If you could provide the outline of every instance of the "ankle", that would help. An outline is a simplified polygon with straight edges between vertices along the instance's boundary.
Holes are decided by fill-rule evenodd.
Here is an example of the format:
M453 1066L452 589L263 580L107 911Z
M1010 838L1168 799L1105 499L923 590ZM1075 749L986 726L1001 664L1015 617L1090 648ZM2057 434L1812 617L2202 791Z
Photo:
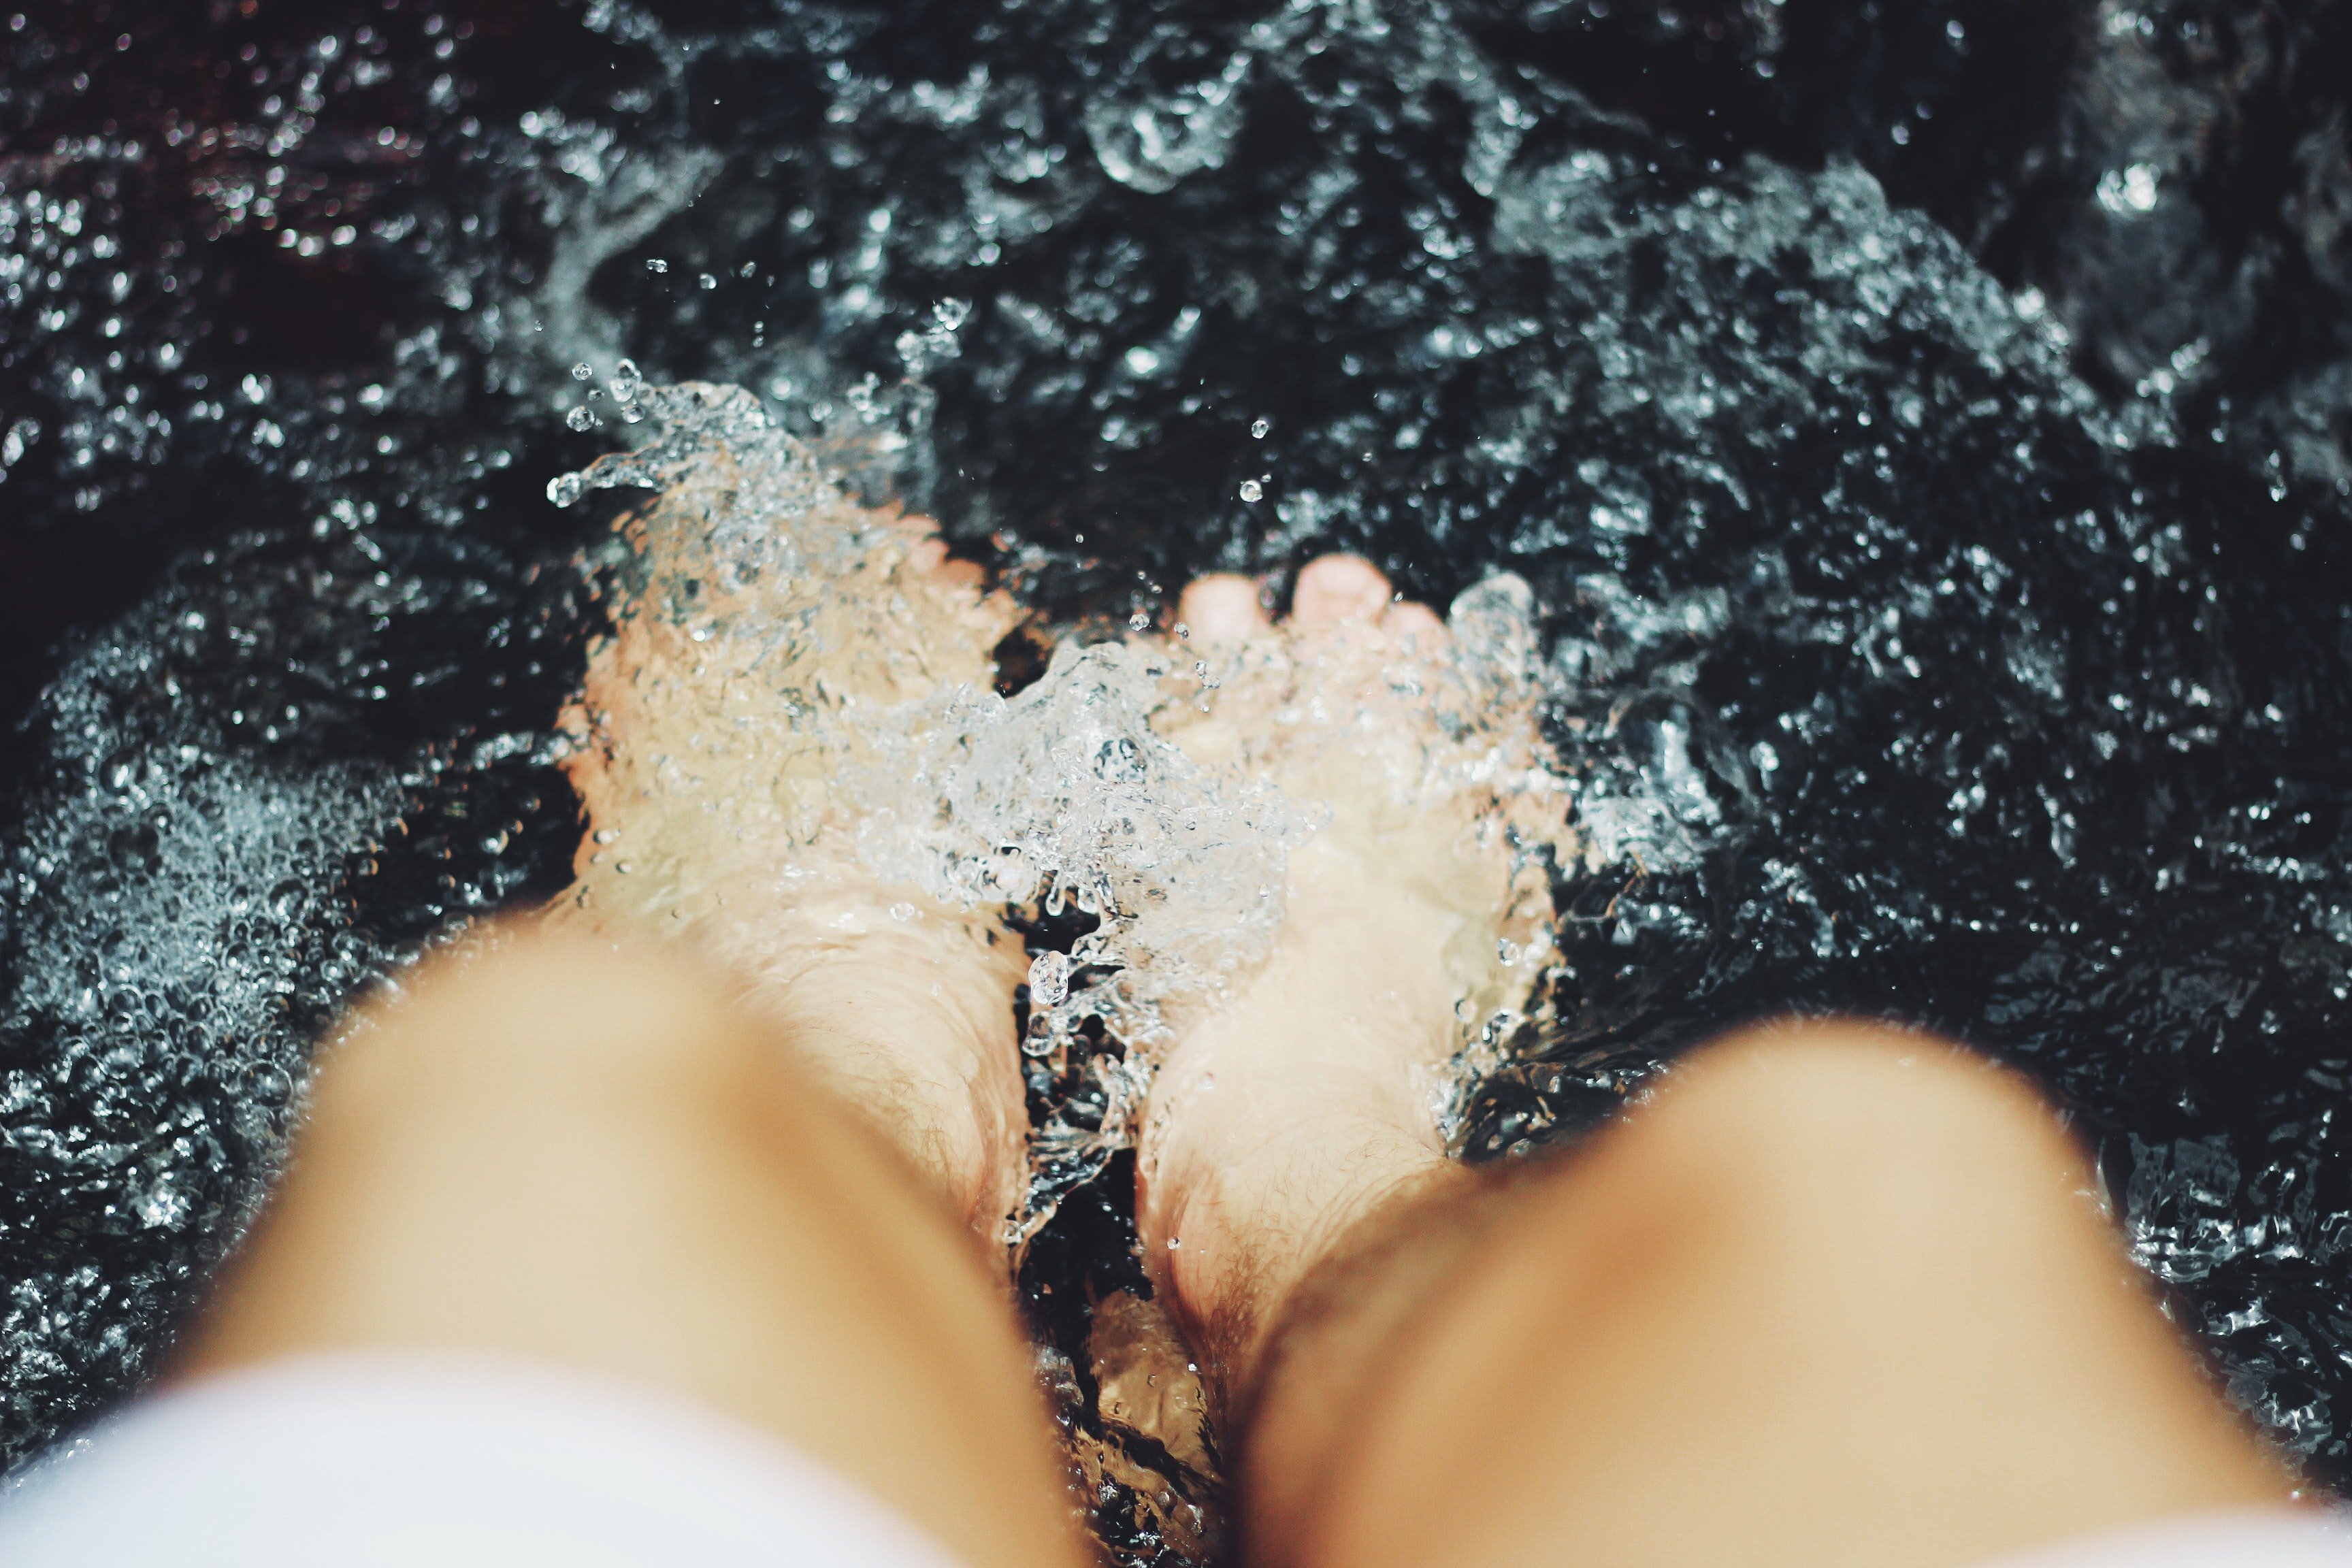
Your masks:
M1139 1142L1138 1220L1148 1259L1195 1345L1232 1388L1243 1383L1283 1302L1372 1215L1449 1169L1438 1116L1457 1032L1441 953L1452 920L1397 889L1373 887L1352 861L1327 854L1293 866L1291 923L1265 967L1221 1010L1191 1025L1160 1069Z
M1018 1194L1024 1173L1025 1115L1021 1097L1011 1005L1015 973L1002 939L992 948L985 927L948 918L940 929L877 931L775 960L754 973L750 1000L781 1026L803 1065L898 1150L952 1213L992 1244Z
M1159 1142L1149 1151L1139 1194L1139 1225L1149 1262L1174 1310L1229 1397L1248 1387L1267 1341L1293 1298L1378 1216L1458 1171L1428 1127L1411 1124L1381 1109L1334 1107L1328 1100L1277 1127L1265 1121L1230 1131L1223 1141Z

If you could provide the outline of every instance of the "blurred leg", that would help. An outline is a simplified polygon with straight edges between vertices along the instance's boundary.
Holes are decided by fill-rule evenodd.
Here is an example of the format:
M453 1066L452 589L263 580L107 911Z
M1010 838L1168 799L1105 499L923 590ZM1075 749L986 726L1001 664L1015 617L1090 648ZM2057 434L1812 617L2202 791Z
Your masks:
M181 1371L196 1375L314 1351L383 1348L507 1352L653 1384L756 1423L853 1480L975 1565L1069 1564L1082 1560L1001 1268L961 1221L960 1205L819 1087L790 1039L731 1009L723 984L668 961L530 929L495 934L490 950L435 961L396 1002L369 1009L326 1054L285 1183L184 1343ZM863 1013L846 1024L830 1008L824 1027L907 1036L962 1026L943 1004L877 973ZM835 973L830 990L859 986L856 973ZM832 1037L815 1048L855 1049L856 1041Z
M1793 1025L1748 1033L1700 1053L1644 1105L1570 1159L1491 1184L1449 1185L1368 1223L1294 1295L1265 1357L1239 1468L1251 1560L1278 1564L1502 1563L1921 1565L1967 1563L2006 1550L2184 1510L2284 1500L2294 1480L2216 1394L2098 1211L2089 1166L2044 1104L2017 1078L1929 1039L1860 1025Z
M1462 1026L1525 993L1517 848L1542 843L1571 855L1553 799L1520 771L1541 763L1529 683L1494 674L1476 649L1511 647L1507 585L1456 609L1467 645L1360 560L1328 556L1303 569L1288 622L1270 624L1252 584L1206 578L1186 589L1181 615L1223 665L1222 688L1169 730L1211 760L1235 758L1327 818L1287 863L1288 919L1266 963L1177 1028L1139 1139L1139 1222L1155 1278L1224 1397L1246 1557L1286 1568L1508 1563L1959 1565L2010 1549L2189 1510L2284 1500L2293 1481L2210 1388L2097 1212L2092 1173L2047 1107L2019 1079L1937 1041L1867 1025L1803 1024L1754 1031L1696 1054L1637 1110L1571 1158L1497 1173L1448 1161L1435 1114ZM1482 765L1447 767L1468 710Z

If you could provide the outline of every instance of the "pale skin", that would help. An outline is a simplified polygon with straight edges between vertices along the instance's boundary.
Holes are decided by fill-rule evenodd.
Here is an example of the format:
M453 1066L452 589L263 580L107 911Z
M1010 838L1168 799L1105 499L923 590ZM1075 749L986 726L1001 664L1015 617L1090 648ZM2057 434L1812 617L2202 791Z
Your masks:
M1288 925L1257 973L1181 1022L1141 1131L1139 1218L1160 1291L1217 1378L1244 1560L1263 1563L1946 1564L2169 1513L2284 1501L2295 1480L2225 1404L2123 1254L2080 1151L2025 1082L1935 1039L1833 1021L1753 1029L1696 1052L1649 1099L1567 1157L1491 1175L1446 1159L1428 1086L1458 1043L1455 1001L1496 981L1470 960L1525 917L1489 801L1388 810L1347 721L1408 736L1431 715L1374 674L1443 647L1445 627L1361 561L1332 556L1306 567L1280 625L1251 581L1195 582L1178 610L1194 645L1242 671L1210 713L1171 721L1180 743L1247 763L1329 808L1329 826L1291 859ZM502 931L366 1008L327 1050L285 1184L184 1342L178 1372L192 1377L319 1348L440 1347L525 1353L672 1387L766 1427L855 1480L974 1565L1084 1561L992 1237L1020 1172L1011 995L1021 948L986 919L931 908L919 920L860 918L901 903L815 837L807 851L815 924L748 868L711 867L710 894L662 939L618 896ZM938 633L907 679L966 678L1006 614L910 523L877 545L877 581ZM632 776L626 730L579 774L594 825L723 860L740 834L709 837ZM645 647L590 674L668 701ZM1503 714L1495 745L1532 744L1526 715ZM583 845L583 888L617 886Z

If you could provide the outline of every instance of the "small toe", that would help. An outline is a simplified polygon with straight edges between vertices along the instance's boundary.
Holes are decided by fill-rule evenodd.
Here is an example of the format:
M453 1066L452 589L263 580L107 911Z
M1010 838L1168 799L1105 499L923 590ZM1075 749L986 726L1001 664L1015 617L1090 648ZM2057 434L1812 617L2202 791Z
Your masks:
M1377 620L1390 605L1392 592L1388 578L1369 562L1358 556L1336 554L1320 557L1307 563L1299 573L1293 597L1292 618L1304 625L1333 625Z
M977 589L985 584L985 572L978 563L951 556L946 542L934 535L924 535L908 545L906 558L908 567L916 575L963 588Z
M1178 619L1196 637L1213 641L1241 640L1266 630L1269 622L1260 599L1260 586L1255 580L1234 574L1217 574L1197 579L1185 586L1178 605Z

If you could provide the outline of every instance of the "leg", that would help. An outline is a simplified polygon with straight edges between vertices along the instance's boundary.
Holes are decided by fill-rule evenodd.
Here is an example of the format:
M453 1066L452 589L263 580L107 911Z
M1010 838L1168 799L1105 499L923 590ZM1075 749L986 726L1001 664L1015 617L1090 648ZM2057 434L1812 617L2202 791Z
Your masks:
M1303 1296L1270 1359L1244 1463L1250 1533L1264 1562L1961 1564L2019 1547L2185 1510L2284 1500L2293 1479L2219 1397L2096 1211L2090 1170L2046 1108L2014 1077L1931 1040L1862 1026L1818 1025L1756 1031L1702 1052L1647 1104L1569 1162L1436 1199L1443 1215L1374 1221ZM1449 1501L1469 1494L1482 1500L1467 1520Z
M2090 1173L2051 1114L2017 1079L1934 1041L1863 1026L1783 1026L1726 1042L1685 1063L1649 1103L1570 1162L1480 1176L1445 1160L1428 1087L1458 1040L1454 1004L1496 978L1465 961L1511 931L1510 877L1488 825L1514 805L1476 784L1415 812L1380 809L1390 770L1367 765L1364 734L1440 736L1423 679L1361 684L1361 649L1410 663L1385 587L1363 563L1328 561L1304 573L1290 627L1271 628L1240 584L1211 579L1187 593L1191 625L1244 645L1297 650L1243 667L1219 696L1242 727L1265 727L1250 695L1260 667L1284 670L1283 741L1262 762L1285 788L1329 805L1332 826L1291 861L1291 921L1267 966L1217 1012L1187 1023L1160 1072L1138 1163L1145 1245L1181 1319L1223 1373L1249 1558L1267 1564L1524 1562L1959 1564L2007 1548L2189 1509L2284 1499L2293 1481L2217 1397L2095 1211ZM1498 758L1528 746L1504 714L1488 730Z
M365 1013L325 1055L287 1180L184 1349L187 1372L243 1365L309 1350L402 1346L516 1352L647 1381L762 1425L862 1486L975 1564L1075 1563L1063 1487L1007 1292L1000 1230L1023 1175L1024 1118L1011 1005L1021 951L992 921L887 884L857 852L877 794L842 784L883 771L858 715L989 678L985 653L1010 616L915 523L814 495L751 527L733 513L732 469L718 458L633 523L641 584L594 655L570 725L579 742L570 765L591 819L572 889L538 927L497 933L476 953L427 965L406 1000ZM766 559L789 530L791 571Z
M978 1246L946 1193L826 1093L793 1040L730 1006L710 975L589 940L515 930L485 951L432 963L404 1000L364 1014L325 1055L286 1182L184 1346L180 1371L196 1375L318 1350L424 1348L514 1353L654 1384L763 1426L865 1488L974 1564L1076 1563L1060 1478L1002 1278L1001 1258ZM866 995L908 1038L958 1027L885 972L866 973Z

